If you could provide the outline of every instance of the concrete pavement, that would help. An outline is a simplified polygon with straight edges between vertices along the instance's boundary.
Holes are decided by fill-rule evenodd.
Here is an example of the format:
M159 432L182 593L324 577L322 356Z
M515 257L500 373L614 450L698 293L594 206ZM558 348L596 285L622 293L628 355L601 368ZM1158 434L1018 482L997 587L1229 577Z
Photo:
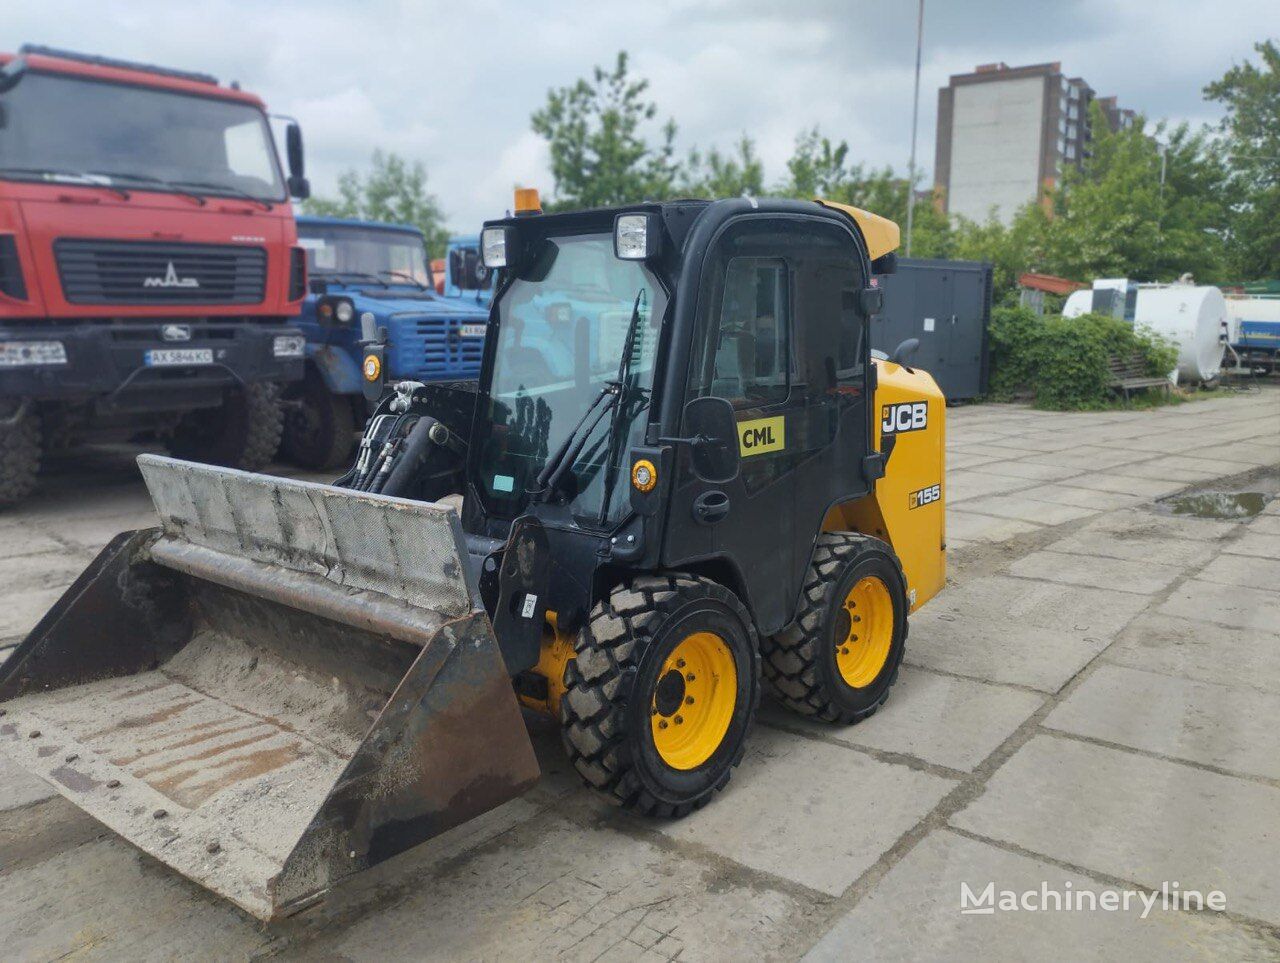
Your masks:
M1195 486L1275 493L1280 486L1280 391L1271 389L1153 410L1061 415L1001 404L958 408L948 412L949 587L913 618L906 665L886 707L872 719L845 730L816 725L765 702L744 763L721 798L683 822L664 824L631 818L597 801L569 774L553 725L530 723L546 777L531 793L340 888L324 906L268 930L154 862L0 759L0 933L7 958L241 959L260 956L345 959L669 959L1026 958L1051 954L1130 959L1280 958L1280 501L1271 500L1257 517L1216 519L1171 515L1155 501ZM125 457L100 451L68 461L30 505L0 517L0 654L37 619L109 536L151 522L145 492ZM1009 911L961 914L961 889L1155 892L1174 880L1183 889L1224 892L1227 910Z

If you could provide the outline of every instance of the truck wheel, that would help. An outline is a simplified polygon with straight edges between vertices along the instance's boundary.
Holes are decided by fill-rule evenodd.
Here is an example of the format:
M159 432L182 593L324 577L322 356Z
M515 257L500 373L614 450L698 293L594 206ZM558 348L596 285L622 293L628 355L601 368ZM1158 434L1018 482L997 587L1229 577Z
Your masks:
M6 423L22 410L19 402L0 402L0 507L14 505L25 499L35 488L41 457L41 441L38 419L35 413L29 409L25 411L12 423Z
M275 383L263 382L228 391L221 408L205 409L190 413L181 420L169 444L170 450L176 457L246 470L258 470L269 464L279 446L283 428L283 416L279 400L279 388Z
M346 465L355 442L356 420L351 397L330 393L321 378L309 373L299 387L295 406L289 408L285 416L281 452L285 459L301 467L317 471Z
M873 537L847 533L824 533L819 537L795 622L782 633L763 639L763 676L772 695L797 713L841 724L851 724L871 715L886 701L903 657L907 629L905 580L898 560L886 543Z
M576 657L566 665L561 712L563 742L573 765L585 781L616 805L647 815L676 818L700 807L725 786L743 754L746 735L760 699L758 639L749 614L733 593L708 580L682 575L638 577L596 606L575 644Z

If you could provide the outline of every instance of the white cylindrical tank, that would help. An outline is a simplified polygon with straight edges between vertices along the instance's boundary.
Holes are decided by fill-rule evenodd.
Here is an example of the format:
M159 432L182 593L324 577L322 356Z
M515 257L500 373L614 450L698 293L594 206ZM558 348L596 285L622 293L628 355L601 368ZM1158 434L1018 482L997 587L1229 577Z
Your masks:
M1072 292L1067 298L1063 305L1062 314L1064 318L1073 318L1091 312L1093 292L1089 289L1083 289Z
M1225 347L1222 338L1227 317L1226 303L1221 291L1216 287L1176 284L1162 287L1143 287L1138 289L1134 319L1135 327L1148 327L1175 344L1179 350L1177 368L1180 378L1195 381L1210 381L1219 374Z

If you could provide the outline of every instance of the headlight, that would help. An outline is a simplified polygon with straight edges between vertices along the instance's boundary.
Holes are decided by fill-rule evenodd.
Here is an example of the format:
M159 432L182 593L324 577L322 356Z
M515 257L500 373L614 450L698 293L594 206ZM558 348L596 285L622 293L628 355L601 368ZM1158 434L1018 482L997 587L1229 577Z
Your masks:
M345 297L325 296L318 299L316 306L317 320L322 326L349 325L355 317L355 309L352 300Z
M276 336L273 340L273 356L279 358L296 358L304 356L305 338L299 335L289 335L287 336Z
M615 254L619 259L632 260L643 260L653 257L658 253L659 223L656 215L646 214L621 214L616 217L614 234Z
M10 367L67 364L67 357L64 344L59 341L11 341L0 343L0 367Z

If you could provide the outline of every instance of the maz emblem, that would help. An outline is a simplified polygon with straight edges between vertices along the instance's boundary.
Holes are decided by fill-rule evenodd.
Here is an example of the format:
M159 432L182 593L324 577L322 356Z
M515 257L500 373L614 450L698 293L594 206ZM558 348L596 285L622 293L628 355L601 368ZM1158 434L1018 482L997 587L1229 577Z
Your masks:
M200 287L198 279L194 277L179 278L173 262L169 261L164 277L149 277L144 279L143 286L149 288L153 287L168 288L196 288Z

